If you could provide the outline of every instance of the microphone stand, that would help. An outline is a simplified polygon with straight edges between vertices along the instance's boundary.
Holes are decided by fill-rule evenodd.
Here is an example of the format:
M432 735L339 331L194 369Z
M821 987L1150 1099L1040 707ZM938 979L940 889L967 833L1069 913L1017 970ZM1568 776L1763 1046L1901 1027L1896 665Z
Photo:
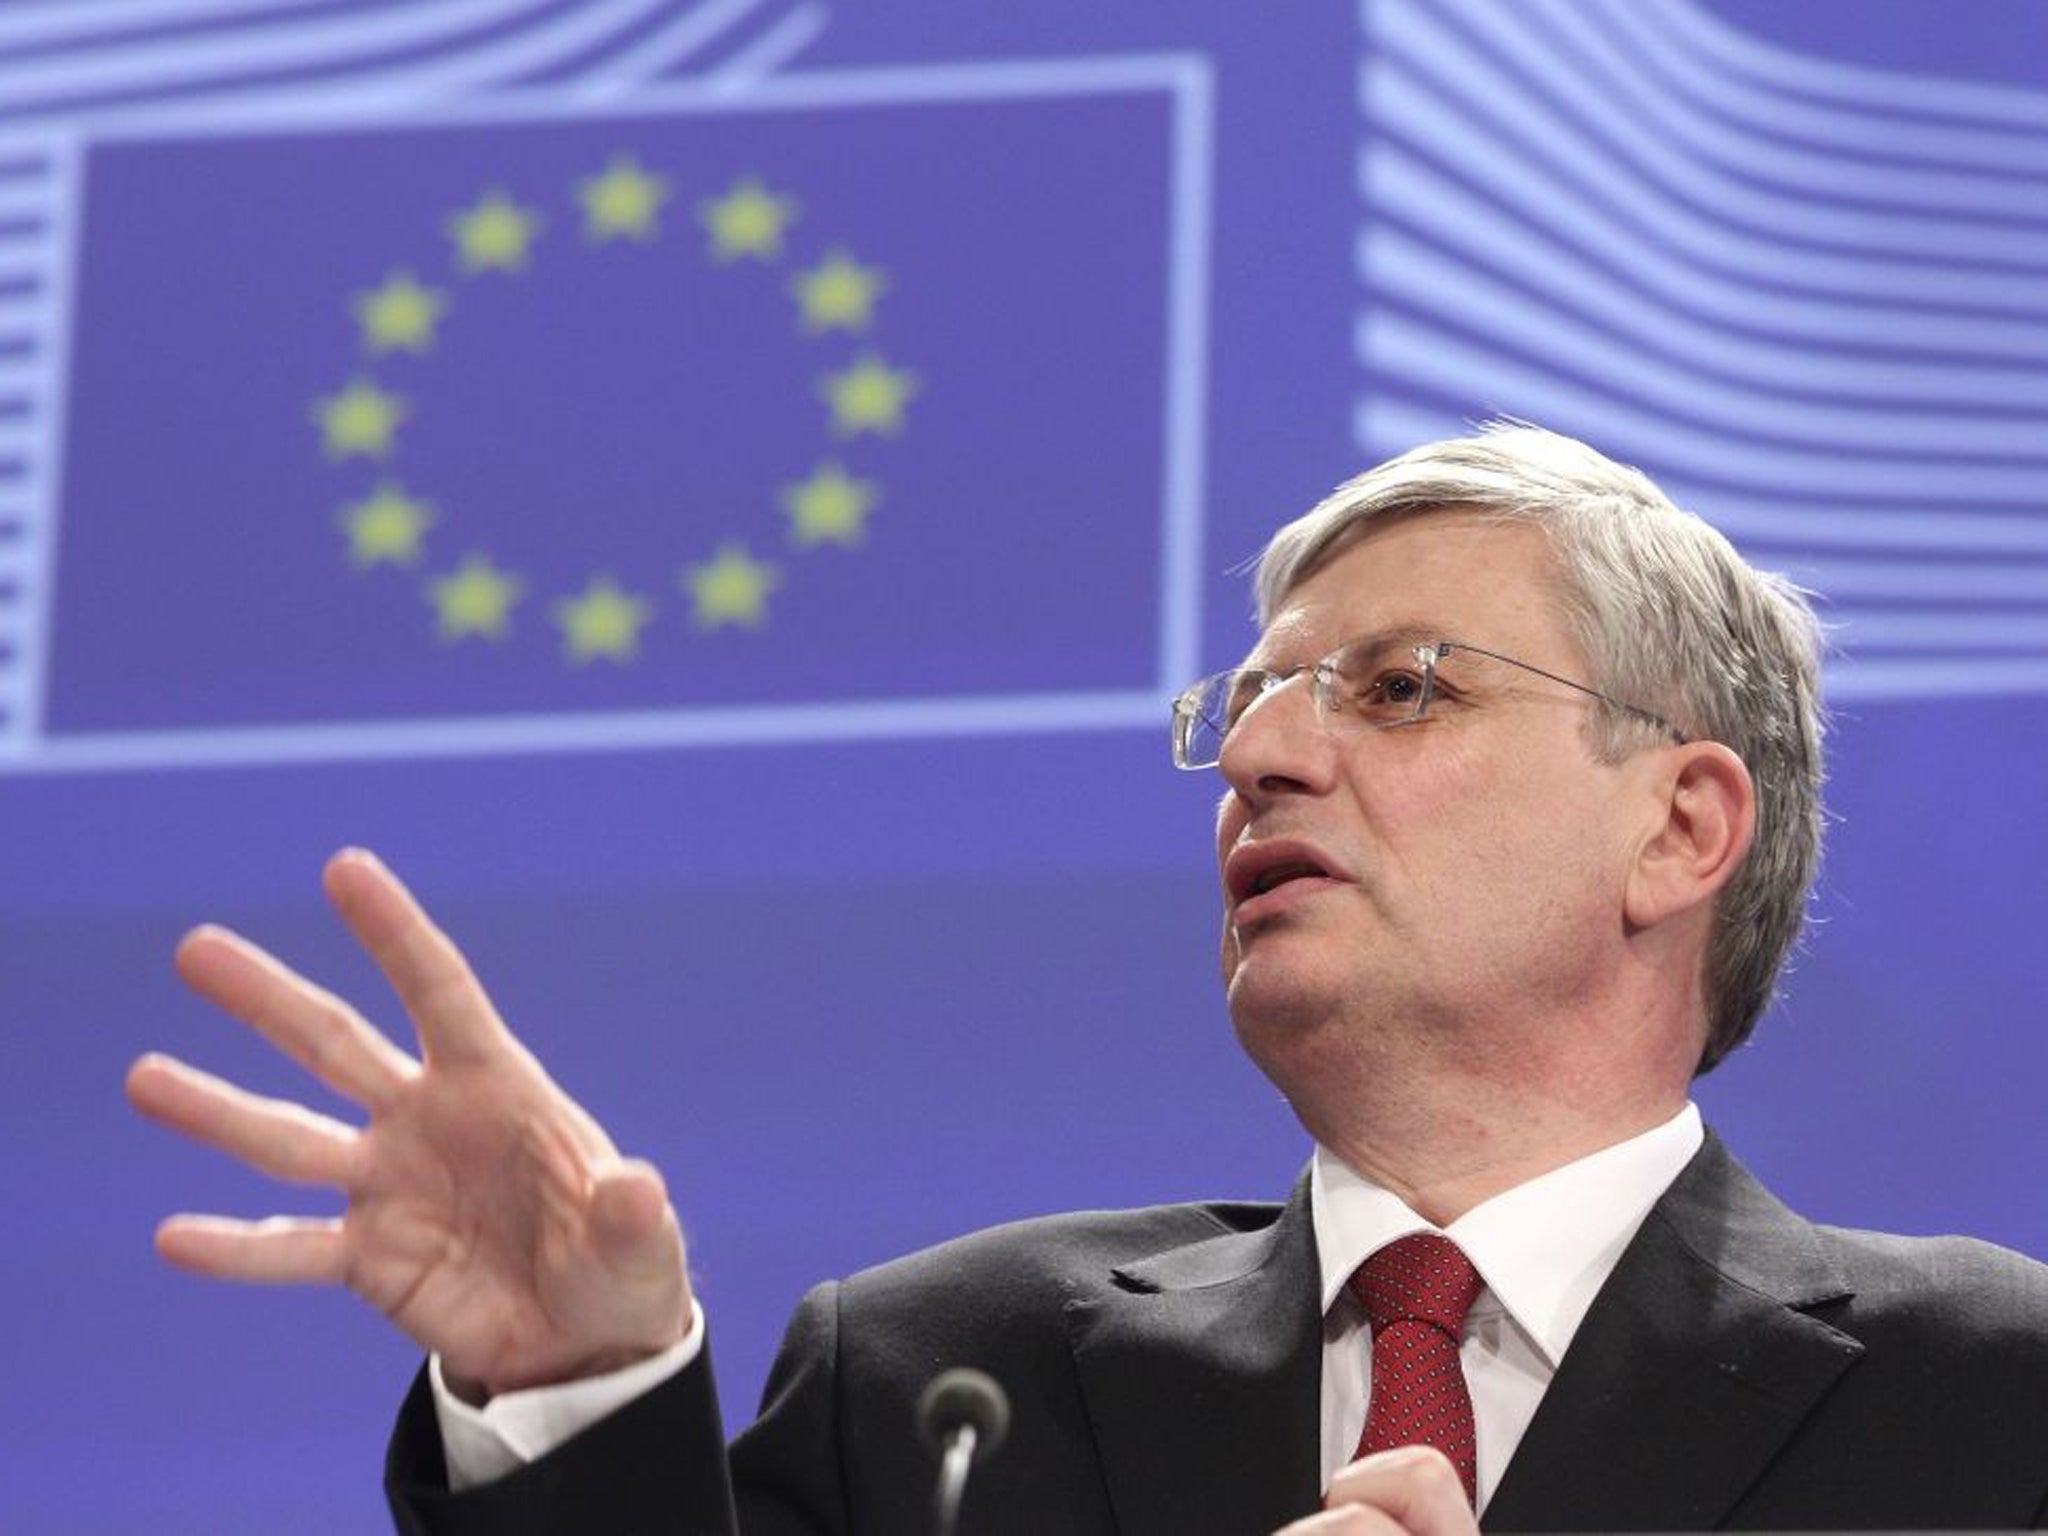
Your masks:
M958 1426L947 1438L935 1498L935 1536L955 1536L962 1498L978 1440L977 1428L970 1422Z

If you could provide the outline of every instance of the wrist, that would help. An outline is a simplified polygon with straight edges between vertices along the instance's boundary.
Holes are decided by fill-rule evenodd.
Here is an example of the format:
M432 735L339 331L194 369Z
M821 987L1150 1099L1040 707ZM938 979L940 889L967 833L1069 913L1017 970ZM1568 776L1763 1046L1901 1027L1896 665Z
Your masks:
M469 1407L481 1409L496 1398L519 1392L560 1387L612 1377L691 1345L686 1358L695 1358L697 1340L703 1327L701 1311L691 1297L679 1325L670 1338L641 1345L611 1345L532 1376L510 1377L494 1381L462 1374L450 1367L444 1358L439 1361L440 1378L448 1393Z

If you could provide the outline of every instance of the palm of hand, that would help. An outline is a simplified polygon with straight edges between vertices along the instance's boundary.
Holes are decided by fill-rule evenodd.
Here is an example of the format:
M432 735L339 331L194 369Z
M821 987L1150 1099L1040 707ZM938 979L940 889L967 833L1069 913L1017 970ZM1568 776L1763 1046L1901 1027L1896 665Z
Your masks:
M677 1223L655 1170L620 1158L607 1137L506 1030L463 960L387 870L368 855L347 853L330 862L326 885L346 920L392 981L417 1026L425 1062L415 1062L344 1004L232 934L198 929L179 949L179 971L196 990L257 1029L330 1086L370 1110L370 1125L360 1131L293 1104L262 1099L171 1059L147 1056L130 1072L129 1094L145 1113L281 1178L342 1189L349 1205L339 1221L281 1217L258 1223L179 1215L160 1228L159 1247L172 1262L223 1278L345 1282L441 1360L449 1378L492 1393L588 1375L653 1353L682 1337L693 1315Z

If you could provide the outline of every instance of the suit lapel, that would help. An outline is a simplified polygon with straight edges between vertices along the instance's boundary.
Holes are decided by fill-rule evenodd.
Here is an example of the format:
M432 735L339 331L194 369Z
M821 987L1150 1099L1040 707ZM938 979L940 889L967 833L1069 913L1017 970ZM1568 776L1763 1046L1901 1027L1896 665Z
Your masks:
M1075 1363L1120 1531L1126 1536L1194 1531L1267 1532L1316 1508L1320 1498L1320 1325L1314 1240L1305 1178L1275 1224L1257 1232L1225 1234L1117 1268L1108 1294L1067 1304Z
M1583 1322L1485 1514L1488 1531L1707 1529L1718 1526L1862 1346L1801 1309L1848 1294L1809 1225L1779 1204L1711 1137L1647 1218Z

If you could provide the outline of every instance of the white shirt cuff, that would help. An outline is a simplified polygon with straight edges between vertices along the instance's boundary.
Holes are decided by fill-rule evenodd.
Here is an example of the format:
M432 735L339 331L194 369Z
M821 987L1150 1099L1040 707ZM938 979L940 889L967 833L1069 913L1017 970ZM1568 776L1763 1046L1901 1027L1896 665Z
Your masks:
M616 1371L563 1384L518 1390L494 1397L481 1409L461 1401L447 1388L439 1355L430 1356L429 1376L451 1490L458 1492L495 1480L547 1454L593 1424L679 1373L701 1354L706 1326L702 1309L694 1304L690 1327L684 1338L659 1354Z

